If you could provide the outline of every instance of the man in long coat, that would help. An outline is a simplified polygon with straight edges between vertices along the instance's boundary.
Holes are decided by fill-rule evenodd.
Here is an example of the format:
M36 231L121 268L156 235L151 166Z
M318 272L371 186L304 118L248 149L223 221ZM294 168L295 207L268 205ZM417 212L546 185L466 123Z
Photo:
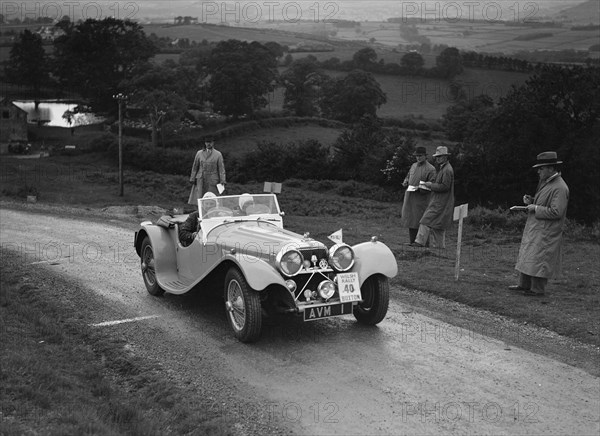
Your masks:
M558 171L559 165L563 163L558 160L555 151L540 153L537 157L537 163L532 167L537 169L540 181L534 198L526 194L522 199L527 206L528 216L523 234L517 262L515 268L519 273L519 285L508 286L510 290L522 291L529 296L543 296L548 279L553 277L560 272L562 252L562 237L569 195L569 189Z
M434 182L426 182L422 185L432 190L430 201L421 219L415 242L410 245L414 246L421 247L426 246L428 239L432 248L445 248L445 235L446 229L450 228L452 223L454 207L454 174L453 169L448 160L449 153L446 146L441 146L436 149L434 156L439 167Z
M434 181L436 173L435 167L427 161L426 151L425 147L417 147L414 155L417 161L411 167L402 184L408 189L405 192L401 215L400 225L405 228L409 228L409 242L414 243L419 227L419 222L429 203L431 191L419 187L420 181L430 182Z
M219 195L217 184L226 184L226 175L222 155L218 150L214 149L214 140L208 137L205 142L205 148L199 150L195 157L191 172L190 179L192 187L188 201L188 204L198 205L198 199L202 198L207 191Z

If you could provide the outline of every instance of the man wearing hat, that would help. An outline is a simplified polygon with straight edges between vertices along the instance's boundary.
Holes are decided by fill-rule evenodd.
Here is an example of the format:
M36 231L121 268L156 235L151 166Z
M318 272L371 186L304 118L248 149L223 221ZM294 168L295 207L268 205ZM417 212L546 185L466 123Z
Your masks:
M226 177L222 154L218 150L214 149L214 139L208 136L205 140L205 147L199 150L196 154L191 172L190 179L192 187L188 201L188 204L198 205L198 199L202 198L206 192L211 192L218 196L217 184L226 184Z
M524 195L523 201L527 206L528 215L515 268L519 273L519 284L510 286L509 289L522 292L528 296L544 296L547 281L560 271L561 259L562 236L569 196L569 189L558 170L562 162L558 160L556 152L549 151L538 154L536 164L532 166L538 171L539 181L536 194L533 198L529 195Z
M434 182L425 182L420 185L432 191L431 197L428 205L420 221L417 236L411 246L424 247L429 239L430 246L436 248L445 248L445 231L452 225L454 206L454 174L453 169L448 160L449 153L446 146L438 146L434 155L438 169Z
M427 160L426 151L425 147L418 146L413 154L416 158L416 162L412 164L408 173L402 184L406 189L402 208L400 225L405 228L409 228L409 242L414 243L417 233L420 220L429 202L431 190L419 188L420 182L432 182L435 178L436 170Z

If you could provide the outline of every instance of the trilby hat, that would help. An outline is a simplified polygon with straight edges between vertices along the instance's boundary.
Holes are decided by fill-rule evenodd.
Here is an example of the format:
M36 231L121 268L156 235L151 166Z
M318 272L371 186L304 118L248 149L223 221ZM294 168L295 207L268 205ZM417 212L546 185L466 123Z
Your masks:
M416 156L421 155L426 155L427 153L426 148L422 146L418 146L413 154L414 155Z
M440 146L436 148L436 150L435 154L431 155L434 157L441 156L445 156L450 155L446 146Z
M558 161L557 153L553 151L546 151L548 152L543 152L537 155L537 159L536 164L531 167L536 168L544 166L553 165L558 165L562 164L562 161Z

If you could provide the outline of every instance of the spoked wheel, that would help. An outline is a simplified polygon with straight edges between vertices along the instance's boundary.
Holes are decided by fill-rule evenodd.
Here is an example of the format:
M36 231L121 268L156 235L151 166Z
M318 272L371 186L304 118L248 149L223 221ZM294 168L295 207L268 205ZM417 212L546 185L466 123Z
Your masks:
M156 279L155 262L152 245L148 236L146 236L142 242L141 251L141 269L144 282L148 292L154 296L160 296L165 292L159 285Z
M363 302L354 307L353 313L358 322L367 325L375 325L382 321L386 316L389 304L389 286L387 277L380 275L375 275L370 277L362 284L361 291Z
M262 319L262 314L259 294L250 287L241 272L236 268L231 268L228 272L225 279L225 304L227 313L227 317L236 337L242 342L254 342L259 338L261 329Z

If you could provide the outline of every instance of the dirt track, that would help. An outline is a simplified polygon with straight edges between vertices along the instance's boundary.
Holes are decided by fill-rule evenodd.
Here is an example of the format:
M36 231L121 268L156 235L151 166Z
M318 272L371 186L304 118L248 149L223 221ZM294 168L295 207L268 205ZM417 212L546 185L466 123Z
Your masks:
M260 342L252 345L241 344L230 334L221 301L197 295L150 297L144 288L133 246L132 226L116 223L100 223L1 209L0 214L0 234L2 246L24 254L28 263L51 269L81 284L83 290L102 296L106 304L94 311L89 324L142 317L136 321L97 327L119 331L127 340L133 352L160 362L168 377L180 383L197 385L200 390L218 398L214 406L226 409L244 407L247 419L274 421L295 434L598 434L600 430L600 384L598 378L585 371L493 338L476 329L464 329L424 315L396 299L392 300L387 318L376 328L360 327L352 317L326 320L308 324L293 321L266 326Z

